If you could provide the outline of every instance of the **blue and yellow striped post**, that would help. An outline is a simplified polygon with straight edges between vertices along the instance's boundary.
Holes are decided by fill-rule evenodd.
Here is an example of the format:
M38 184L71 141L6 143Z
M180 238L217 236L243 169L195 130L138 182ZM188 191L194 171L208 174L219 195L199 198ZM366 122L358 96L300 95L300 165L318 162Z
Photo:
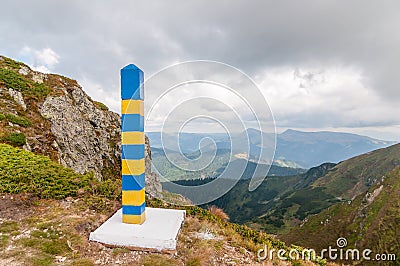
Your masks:
M145 144L144 127L143 76L143 71L131 64L121 69L121 87L122 139L122 222L132 224L142 224L145 220Z

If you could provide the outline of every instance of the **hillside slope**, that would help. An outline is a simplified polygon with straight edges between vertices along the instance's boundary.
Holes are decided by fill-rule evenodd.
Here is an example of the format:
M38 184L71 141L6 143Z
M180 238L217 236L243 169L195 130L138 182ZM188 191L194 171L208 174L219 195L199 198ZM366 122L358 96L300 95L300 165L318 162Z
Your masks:
M267 177L257 190L248 192L248 181L240 181L234 188L221 198L211 203L223 208L230 216L233 221L246 224L255 228L264 230L270 233L283 233L289 228L300 225L310 215L314 215L339 202L345 202L363 194L380 180L388 172L393 170L400 162L400 143L392 146L352 158L338 164L324 164L318 167L312 168L306 173L301 175L278 177ZM191 185L188 181L186 185Z
M170 208L185 208L187 215L183 228L179 235L176 254L157 254L141 251L133 251L123 248L108 248L98 243L88 241L89 233L99 226L120 207L121 185L114 182L99 181L91 174L81 175L52 161L47 157L4 144L0 145L0 265L41 265L64 265L79 266L102 265L243 265L288 265L288 263L277 260L258 263L256 259L257 250L265 247L289 249L284 243L267 234L255 231L243 226L227 222L219 216L195 206L182 207L170 205L154 198L146 200L147 206ZM297 264L301 262L305 265L325 264L324 260L314 259L315 263L308 261L290 261Z
M318 204L318 208L330 206L330 200L326 201L320 197L319 193L312 194L308 193L308 197L309 204L303 204L305 207L295 210L291 209L290 217L284 214L287 210L287 204L292 204L295 202L287 197L295 192L307 187L315 180L327 173L335 164L328 163L311 169L305 173L291 176L268 176L256 190L252 192L248 191L250 180L248 179L239 180L237 184L227 193L218 199L202 207L214 205L224 209L228 214L233 222L242 223L249 225L254 228L260 229L270 233L275 233L285 227L285 223L290 227L294 215L299 216L306 216L310 206L314 208ZM213 179L206 179L204 180L181 180L176 182L185 186L196 186L210 181ZM167 191L171 188L168 183L162 184ZM285 202L289 199L289 203Z
M76 81L59 75L42 73L31 70L27 65L0 55L0 142L23 148L38 154L49 156L52 160L72 169L78 173L83 174L93 172L96 178L100 180L114 180L120 178L120 158L121 148L120 115L110 111L105 105L99 102L93 101ZM157 175L151 172L151 155L149 141L146 136L146 192L160 197L161 185Z
M366 192L356 197L352 201L336 204L316 215L310 217L300 227L296 227L280 236L286 241L320 250L336 243L336 239L343 237L347 239L347 248L370 249L376 254L396 254L397 259L396 262L370 262L371 265L400 265L400 259L400 167L397 168L383 176Z
M382 176L394 169L396 167L400 165L400 143L392 146L364 154L342 162L332 169L324 176L316 181L312 186L315 188L317 187L324 188L326 192L333 195L345 199L343 200L351 199L363 193L371 186L380 180Z

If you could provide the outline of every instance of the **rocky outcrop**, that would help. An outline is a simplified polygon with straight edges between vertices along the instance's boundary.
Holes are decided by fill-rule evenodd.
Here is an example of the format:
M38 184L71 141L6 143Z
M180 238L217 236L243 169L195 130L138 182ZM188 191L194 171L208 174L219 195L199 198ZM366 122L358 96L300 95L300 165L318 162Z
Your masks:
M151 154L150 143L148 138L146 135L145 140L145 174L146 180L145 178L146 184L146 192L151 195L151 196L160 198L161 196L162 186L158 174L151 171L152 170L151 165L151 159L152 161Z
M117 178L120 176L121 160L121 143L120 116L116 113L98 108L95 102L94 103L79 86L74 86L63 90L64 94L61 96L55 95L47 97L40 108L40 112L43 117L51 122L51 131L56 138L52 146L58 150L59 158L59 162L63 165L71 168L80 173L85 173L93 171L98 179L113 178ZM151 152L148 138L146 136L145 154L146 172L146 192L151 195L156 197L160 197L161 185L158 175L151 171Z
M8 91L9 95L13 98L16 103L20 105L23 110L26 111L27 107L24 101L22 93L18 91L11 88L9 88Z
M80 87L73 87L67 95L59 96L50 96L46 98L40 110L41 115L51 122L51 131L54 135L56 139L52 146L58 150L59 156L59 162L63 165L71 168L80 173L94 172L96 177L100 179L105 178L104 174L115 175L119 174L107 170L107 168L113 168L117 171L120 165L119 161L120 159L119 154L120 146L117 141L120 135L120 117L115 113L98 109Z

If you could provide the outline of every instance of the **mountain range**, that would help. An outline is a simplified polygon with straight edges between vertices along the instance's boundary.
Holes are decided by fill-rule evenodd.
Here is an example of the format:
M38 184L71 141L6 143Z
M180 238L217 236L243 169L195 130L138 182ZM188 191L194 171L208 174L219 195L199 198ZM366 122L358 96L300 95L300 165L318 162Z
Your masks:
M188 179L215 177L223 171L229 162L235 165L239 164L234 160L244 159L261 165L261 170L272 165L284 167L280 170L291 168L298 169L298 174L304 169L308 169L326 162L337 163L355 156L394 144L394 141L385 141L355 134L334 132L304 132L293 130L288 130L276 136L276 147L274 159L272 159L275 135L264 133L254 129L250 129L239 134L232 134L229 139L228 134L216 133L209 134L201 133L180 133L179 135L163 134L164 147L161 141L161 132L147 132L153 152L153 167L169 180ZM178 166L189 166L193 169L203 169L199 172L184 171ZM277 168L273 167L269 175L281 175L285 172L276 172ZM267 153L272 158L259 158L260 151ZM231 146L231 142L235 143L236 151ZM286 171L289 175L295 172ZM203 167L209 162L208 167ZM179 139L179 146L176 144ZM215 142L211 143L209 139ZM263 137L263 145L261 143Z

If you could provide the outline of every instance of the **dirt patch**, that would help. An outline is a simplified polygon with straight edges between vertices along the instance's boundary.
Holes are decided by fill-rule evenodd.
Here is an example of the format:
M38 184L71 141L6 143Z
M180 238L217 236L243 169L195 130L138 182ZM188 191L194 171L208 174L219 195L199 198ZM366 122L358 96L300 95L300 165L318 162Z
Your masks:
M7 220L20 220L23 218L31 216L35 212L33 207L37 199L29 195L6 195L0 195L0 219Z

